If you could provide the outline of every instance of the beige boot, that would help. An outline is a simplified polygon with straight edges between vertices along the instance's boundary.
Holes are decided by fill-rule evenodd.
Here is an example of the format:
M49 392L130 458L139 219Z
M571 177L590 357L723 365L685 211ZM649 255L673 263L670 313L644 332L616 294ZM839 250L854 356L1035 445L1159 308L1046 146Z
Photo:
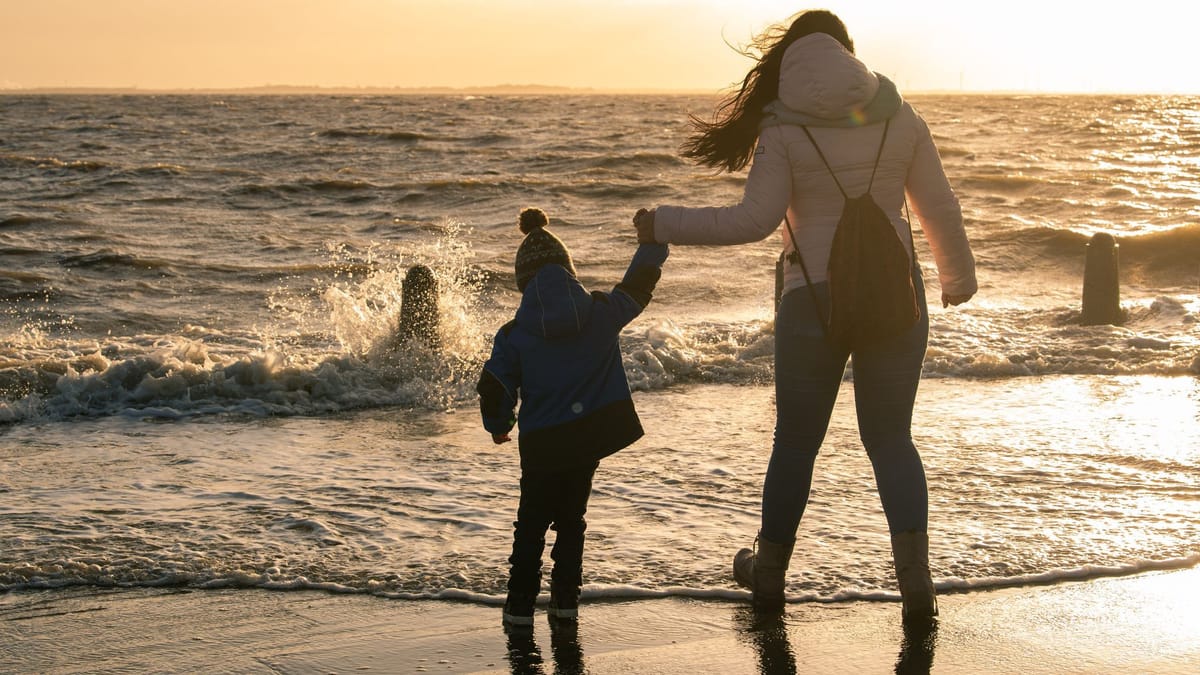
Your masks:
M753 591L753 604L756 611L781 611L784 604L784 589L786 573L795 541L785 544L779 544L766 539L760 535L756 540L757 553L751 549L740 549L735 556L733 567L734 578L738 584Z
M753 580L755 561L755 555L753 550L749 548L742 548L735 555L733 566L733 575L736 583L744 588L753 590Z
M931 577L928 552L928 537L926 532L909 531L894 535L891 539L896 574L902 598L903 612L904 619L927 619L938 615L936 594Z

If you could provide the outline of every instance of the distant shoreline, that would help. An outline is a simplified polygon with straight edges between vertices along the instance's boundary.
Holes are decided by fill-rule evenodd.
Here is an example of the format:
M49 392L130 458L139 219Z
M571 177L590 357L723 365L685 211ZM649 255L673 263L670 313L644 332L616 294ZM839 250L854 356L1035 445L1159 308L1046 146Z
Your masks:
M334 87L275 85L235 88L181 88L147 89L135 87L44 87L0 89L0 96L39 95L202 95L207 96L270 95L391 96L417 95L488 96L610 95L715 96L725 94L728 90L675 89L605 89L542 85L504 85L469 87ZM946 95L984 96L1192 96L1178 93L1098 92L1094 93L1009 90L988 91L982 90L912 90L904 93L912 96Z
M472 87L332 87L277 85L265 85L252 87L230 88L184 88L148 89L133 87L48 87L0 89L0 95L60 94L151 95L463 95L599 95L636 94L703 95L718 92L701 90L602 89L541 85L503 85Z

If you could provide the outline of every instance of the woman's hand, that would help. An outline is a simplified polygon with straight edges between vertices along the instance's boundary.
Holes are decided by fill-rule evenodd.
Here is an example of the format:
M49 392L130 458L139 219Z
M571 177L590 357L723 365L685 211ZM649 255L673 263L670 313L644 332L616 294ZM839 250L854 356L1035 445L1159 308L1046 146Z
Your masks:
M637 231L637 239L640 244L652 244L657 243L654 234L654 221L655 211L642 208L637 211L633 218L633 223Z
M942 293L942 299L943 307L945 308L951 305L957 306L967 302L972 298L974 294L956 295L946 293Z
M492 433L492 439L494 444L498 445L509 442L511 441L511 437L506 433L502 434Z

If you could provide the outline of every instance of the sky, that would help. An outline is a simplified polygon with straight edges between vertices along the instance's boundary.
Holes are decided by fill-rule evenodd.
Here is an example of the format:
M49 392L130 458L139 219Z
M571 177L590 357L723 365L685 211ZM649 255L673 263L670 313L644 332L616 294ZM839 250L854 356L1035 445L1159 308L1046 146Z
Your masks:
M529 84L611 90L724 91L741 79L752 63L734 49L771 24L781 22L811 6L776 0L0 0L0 88L133 87L144 89L219 89L279 85L327 87L480 87ZM834 11L845 21L862 60L909 92L933 90L1200 94L1200 62L1194 51L1200 3L1175 0L1108 1L851 0L813 5Z

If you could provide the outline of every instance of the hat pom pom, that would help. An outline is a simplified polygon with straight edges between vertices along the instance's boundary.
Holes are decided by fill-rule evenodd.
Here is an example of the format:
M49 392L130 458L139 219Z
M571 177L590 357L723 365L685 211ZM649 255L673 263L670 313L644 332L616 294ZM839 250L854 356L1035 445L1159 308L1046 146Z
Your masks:
M524 234L528 234L537 229L541 229L547 226L548 222L548 217L540 208L527 208L521 211L519 219L519 229Z

